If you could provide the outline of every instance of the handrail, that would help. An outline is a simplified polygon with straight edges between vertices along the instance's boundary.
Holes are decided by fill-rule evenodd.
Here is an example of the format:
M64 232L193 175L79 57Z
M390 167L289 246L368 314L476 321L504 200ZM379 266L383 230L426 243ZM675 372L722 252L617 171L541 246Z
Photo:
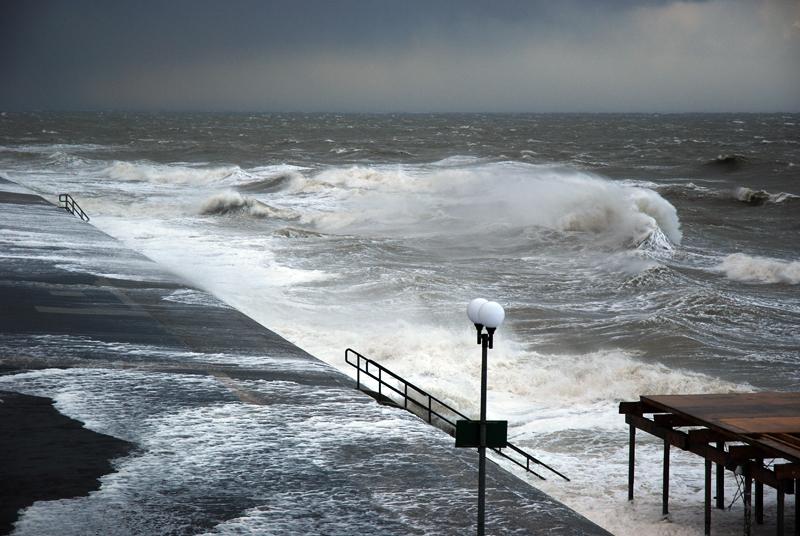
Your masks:
M78 216L82 221L87 222L91 221L89 217L83 210L75 201L69 193L59 194L59 206L74 215ZM61 205L63 202L63 206Z
M434 406L434 401L442 409L447 410L450 414L466 420L473 420L459 411L383 366L373 360L366 357L351 348L347 348L345 352L345 361L356 369L356 387L363 391L361 377L362 373L377 381L378 395L383 395L383 387L387 388L402 398L404 409L414 412L409 407L409 402L413 403L423 414L427 414L427 422L440 428L453 435L456 425L455 420L439 412ZM571 481L568 477L539 460L535 457L507 441L506 448L524 458L524 462L511 457L499 448L490 448L496 453L541 479L547 479L531 469L531 464L539 465L567 481ZM384 374L388 374L402 389L384 380ZM421 402L409 394L409 389L414 391L423 398ZM442 426L442 421L450 426L449 430ZM434 422L434 415L441 422ZM371 367L377 370L377 375L372 371ZM356 357L352 360L351 355Z

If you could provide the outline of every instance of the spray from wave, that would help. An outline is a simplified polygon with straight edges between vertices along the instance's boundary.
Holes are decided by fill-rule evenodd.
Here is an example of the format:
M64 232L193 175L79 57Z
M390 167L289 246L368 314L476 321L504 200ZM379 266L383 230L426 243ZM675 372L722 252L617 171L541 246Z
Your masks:
M311 217L310 221L324 231L426 234L445 232L458 235L491 233L498 229L521 232L538 228L585 236L594 241L615 246L635 247L658 233L674 244L680 244L682 236L676 208L652 189L626 185L578 171L511 162L450 168L430 167L418 170L367 168L332 169L306 180L299 188L305 193L325 191L340 202L336 211L324 211Z
M784 261L765 257L751 256L741 253L735 253L724 258L722 262L717 266L718 270L723 272L729 279L742 282L769 284L783 283L792 285L800 284L800 261Z

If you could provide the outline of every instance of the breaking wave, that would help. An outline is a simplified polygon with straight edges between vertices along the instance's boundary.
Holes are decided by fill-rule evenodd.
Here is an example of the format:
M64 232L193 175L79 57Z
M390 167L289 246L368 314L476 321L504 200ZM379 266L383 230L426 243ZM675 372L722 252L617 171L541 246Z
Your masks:
M194 184L211 184L235 179L246 173L237 166L226 166L206 168L175 165L162 165L117 161L104 170L104 174L113 179L127 181L143 181L161 183Z
M726 256L716 268L725 274L731 280L744 282L770 284L780 283L793 285L800 284L800 261L786 261L764 257L752 256L741 253Z
M734 197L738 200L751 205L778 204L788 201L800 199L800 196L784 192L773 194L763 190L755 190L745 187L739 187L734 192Z
M352 167L330 169L308 179L301 188L306 193L323 191L342 201L337 210L324 212L313 217L311 221L324 231L356 231L388 233L484 233L499 228L513 231L540 228L587 236L592 240L634 248L646 241L659 243L659 249L667 243L679 244L682 238L679 219L675 207L656 192L648 188L631 186L579 171L513 162L503 162L442 169L441 164L417 169Z
M243 196L239 193L234 191L229 191L217 194L207 199L203 204L199 212L204 215L226 215L231 214L252 216L258 218L272 218L295 219L299 216L291 210L276 208L250 197Z

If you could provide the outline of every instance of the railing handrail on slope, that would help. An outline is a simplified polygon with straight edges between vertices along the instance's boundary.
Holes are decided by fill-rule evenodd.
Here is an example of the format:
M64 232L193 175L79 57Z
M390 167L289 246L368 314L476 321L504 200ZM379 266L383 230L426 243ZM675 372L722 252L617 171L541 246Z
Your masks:
M366 390L366 386L362 389L361 377L362 373L377 381L379 395L383 395L383 386L402 397L403 408L420 416L409 407L409 402L413 403L417 409L421 410L423 415L427 414L427 422L440 428L453 435L456 425L451 415L467 420L472 420L464 414L422 389L401 377L375 361L364 356L355 350L348 348L345 353L345 361L356 369L356 385L359 390ZM541 479L547 479L531 469L531 464L539 465L567 481L571 480L564 475L508 441L505 448L522 457L524 462L511 456L499 448L491 448L494 452ZM384 375L387 375L401 386L401 389L384 380ZM433 421L434 416L452 428L447 430L440 424ZM438 409L450 412L451 417L443 414L434 407L434 402L438 405ZM414 392L422 397L422 403L413 396ZM377 369L377 376L373 371ZM412 395L408 394L411 388ZM353 361L351 356L356 356Z
M85 222L89 222L90 218L83 210L75 201L69 193L59 194L59 206L72 214L77 216Z

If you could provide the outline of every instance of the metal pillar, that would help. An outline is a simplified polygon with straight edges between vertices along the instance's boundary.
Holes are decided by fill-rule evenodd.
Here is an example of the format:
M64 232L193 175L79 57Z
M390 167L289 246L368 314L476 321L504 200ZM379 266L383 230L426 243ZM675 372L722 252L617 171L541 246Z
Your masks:
M756 479L755 484L755 514L756 524L760 525L764 523L763 500L763 483ZM759 459L755 460L759 467L763 466L763 460Z
M670 444L665 438L664 443L663 473L662 492L662 515L667 516L669 512L668 510L669 488L669 464Z
M636 430L635 426L631 424L629 430L629 449L628 472L628 500L633 502L634 496L634 475L635 453L635 446Z
M745 467L743 499L744 509L744 536L750 536L752 523L752 502L751 498L752 488L752 477L750 474L749 469Z
M795 528L794 530L795 536L800 536L800 479L795 479L794 484L795 517Z
M724 510L725 509L724 488L724 474L725 468L723 464L719 463L716 466L716 508ZM724 447L725 443L719 440L716 445L718 450L724 453Z
M784 489L783 482L779 481L776 490L777 494L776 531L777 536L784 536L784 510L785 494Z
M712 462L706 458L705 463L705 490L704 511L704 535L710 535L711 527L711 482Z
M487 360L489 337L486 333L481 335L482 355L481 380L480 426L479 467L479 485L478 508L477 531L478 536L484 536L485 526L485 495L486 461L486 402L487 380Z

